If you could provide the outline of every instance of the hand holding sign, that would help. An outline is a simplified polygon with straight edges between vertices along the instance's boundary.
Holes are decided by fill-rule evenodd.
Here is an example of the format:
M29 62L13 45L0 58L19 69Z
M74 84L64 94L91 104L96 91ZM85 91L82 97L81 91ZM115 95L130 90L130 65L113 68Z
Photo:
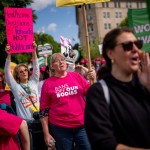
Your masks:
M10 47L8 43L5 48L6 53L9 54Z

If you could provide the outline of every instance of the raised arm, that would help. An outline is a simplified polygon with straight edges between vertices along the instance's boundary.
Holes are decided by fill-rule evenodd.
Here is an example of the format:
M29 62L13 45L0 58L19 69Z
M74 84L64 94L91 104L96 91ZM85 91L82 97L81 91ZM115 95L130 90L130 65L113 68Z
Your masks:
M7 54L7 56L4 69L5 75L5 79L7 83L9 86L10 88L12 84L13 83L17 82L15 81L10 69L11 55L9 52L10 48L10 47L7 43L5 50Z
M7 43L5 50L7 54L7 58L5 59L9 59L7 60L11 61L11 54L9 53L10 47Z
M45 59L44 65L47 66L48 65L47 60L48 56L49 55L45 54L43 56Z
M37 59L37 52L36 51L37 45L34 40L33 43L34 51L32 53L32 59Z
M39 81L39 77L40 73L39 68L38 60L36 51L37 45L34 40L33 44L34 50L32 53L32 57L33 67L33 73L31 78L37 80L35 81Z

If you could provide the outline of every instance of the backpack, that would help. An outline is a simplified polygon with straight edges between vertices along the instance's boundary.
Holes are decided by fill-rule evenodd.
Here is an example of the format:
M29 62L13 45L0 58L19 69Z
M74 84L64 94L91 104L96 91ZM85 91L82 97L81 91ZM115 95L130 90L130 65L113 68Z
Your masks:
M107 85L105 81L105 80L102 79L98 81L101 85L104 93L104 97L105 97L107 103L110 104L110 99L109 90Z
M8 105L4 103L2 103L1 105L0 103L0 108L3 110L5 110L9 113L16 115L16 113L12 107L11 105Z

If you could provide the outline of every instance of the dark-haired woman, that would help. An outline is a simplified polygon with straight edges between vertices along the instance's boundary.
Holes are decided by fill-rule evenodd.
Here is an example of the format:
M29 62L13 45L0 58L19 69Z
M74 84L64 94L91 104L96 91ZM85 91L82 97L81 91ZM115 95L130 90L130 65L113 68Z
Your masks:
M125 28L118 28L114 29L107 33L103 41L103 56L106 61L105 67L99 73L99 78L104 80L108 88L108 93L110 98L110 102L108 104L103 89L101 85L103 85L98 82L92 85L89 90L87 96L87 101L85 111L85 127L93 150L139 150L150 149L150 84L150 62L149 55L146 53L141 51L142 47L142 40L137 40L132 30L129 28L123 27Z

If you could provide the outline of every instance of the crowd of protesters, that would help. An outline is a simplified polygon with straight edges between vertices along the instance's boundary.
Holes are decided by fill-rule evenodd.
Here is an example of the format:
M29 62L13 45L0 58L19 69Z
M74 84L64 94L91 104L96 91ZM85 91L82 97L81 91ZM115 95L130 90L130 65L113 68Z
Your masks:
M131 28L124 27L114 29L107 33L102 44L102 58L95 58L92 62L90 71L88 68L88 59L84 58L80 63L73 65L68 65L64 55L60 53L54 53L50 58L50 67L47 62L47 57L45 54L45 66L40 68L38 64L36 51L37 45L33 42L34 51L32 53L32 65L33 69L31 73L26 63L19 64L14 68L13 75L10 70L11 55L9 52L10 46L6 45L7 56L4 70L6 75L0 73L0 149L3 150L13 149L17 150L21 149L26 150L48 150L48 148L52 150L146 150L150 149L150 131L149 129L150 123L150 60L149 55L141 50L143 43L141 40L137 40ZM15 111L13 111L12 102L12 98L15 103ZM11 91L5 90L6 82ZM91 86L90 80L95 81ZM40 131L39 137L35 134ZM11 98L12 93L14 97ZM10 148L11 144L13 148Z

